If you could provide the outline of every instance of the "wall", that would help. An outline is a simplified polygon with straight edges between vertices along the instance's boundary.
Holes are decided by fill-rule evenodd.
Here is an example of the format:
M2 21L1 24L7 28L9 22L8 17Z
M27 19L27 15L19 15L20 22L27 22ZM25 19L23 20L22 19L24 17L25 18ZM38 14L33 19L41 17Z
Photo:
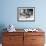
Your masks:
M46 28L46 20L45 22L46 18L46 7L45 3L46 5L46 0L19 0L21 1L17 0L0 0L0 8L1 6L0 13L1 11L0 18L0 25L3 25L3 27L6 26L10 25L8 24L12 24L17 28L30 28L28 27L32 28L30 27L35 28L39 27L42 28ZM35 7L35 22L18 22L17 19L17 7L25 7L23 6L28 7Z
M46 0L19 0L21 1L17 0L0 0L0 31L2 31L2 29L6 27L10 24L12 24L17 28L23 28L21 29L26 28L30 28L28 27L32 28L36 28L38 27L42 28L46 33ZM35 22L18 22L17 19L17 7L35 7Z

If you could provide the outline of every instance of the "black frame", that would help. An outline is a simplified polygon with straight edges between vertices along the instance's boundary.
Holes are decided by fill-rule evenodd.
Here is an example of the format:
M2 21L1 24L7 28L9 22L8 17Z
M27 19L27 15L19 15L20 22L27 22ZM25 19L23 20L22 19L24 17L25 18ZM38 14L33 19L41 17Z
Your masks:
M35 7L17 7L17 21L24 22L29 22L33 21L34 23L35 19ZM33 19L31 21L30 19L28 20L29 19L25 20L18 20L20 19L19 15L20 16L21 11L23 11L23 9L27 10L27 11L31 10L32 12ZM27 15L26 14L26 16L27 16Z

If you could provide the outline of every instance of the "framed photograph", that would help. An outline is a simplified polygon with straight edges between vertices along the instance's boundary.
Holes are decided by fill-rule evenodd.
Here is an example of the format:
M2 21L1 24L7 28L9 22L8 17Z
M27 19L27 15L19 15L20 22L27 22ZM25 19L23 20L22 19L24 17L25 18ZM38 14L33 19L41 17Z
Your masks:
M26 21L35 21L35 7L18 7L17 10L17 20L19 21L23 21L21 22Z

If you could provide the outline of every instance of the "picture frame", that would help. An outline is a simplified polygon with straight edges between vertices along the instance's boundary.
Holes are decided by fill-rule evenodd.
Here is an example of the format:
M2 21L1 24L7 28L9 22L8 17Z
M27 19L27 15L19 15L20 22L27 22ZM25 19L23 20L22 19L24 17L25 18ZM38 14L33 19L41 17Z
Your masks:
M27 22L30 21L28 22L35 21L35 7L18 7L17 10L17 21L26 22Z

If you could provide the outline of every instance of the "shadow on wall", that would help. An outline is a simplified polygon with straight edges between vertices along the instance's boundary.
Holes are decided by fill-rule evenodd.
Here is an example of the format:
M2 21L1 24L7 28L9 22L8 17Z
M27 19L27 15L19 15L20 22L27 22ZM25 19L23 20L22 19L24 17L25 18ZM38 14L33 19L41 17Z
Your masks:
M4 30L4 28L6 28L4 24L0 24L0 43L2 43L2 38L3 34L1 34L7 30Z

